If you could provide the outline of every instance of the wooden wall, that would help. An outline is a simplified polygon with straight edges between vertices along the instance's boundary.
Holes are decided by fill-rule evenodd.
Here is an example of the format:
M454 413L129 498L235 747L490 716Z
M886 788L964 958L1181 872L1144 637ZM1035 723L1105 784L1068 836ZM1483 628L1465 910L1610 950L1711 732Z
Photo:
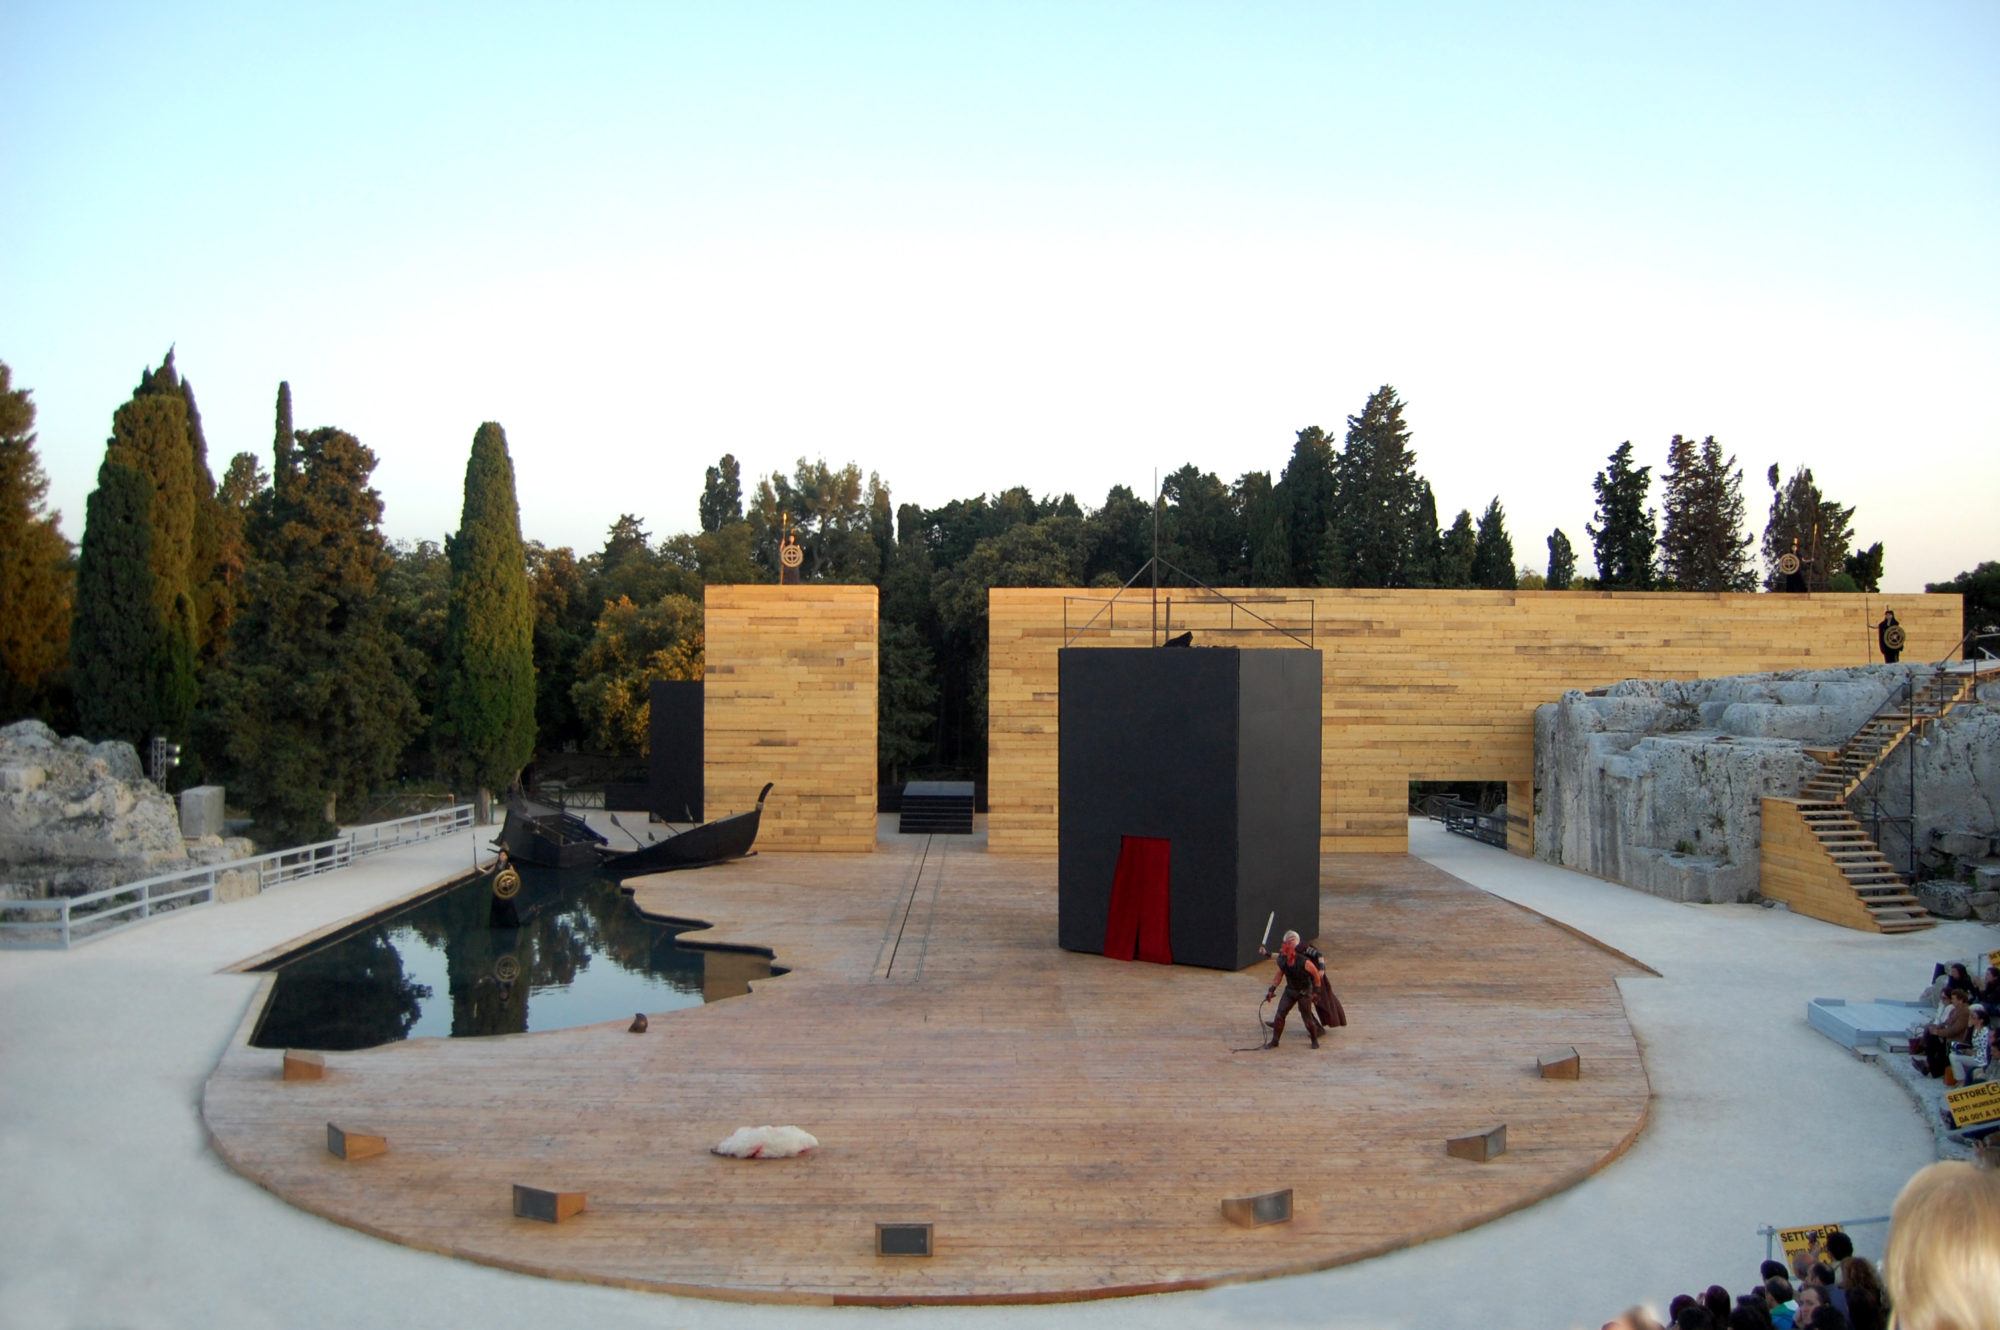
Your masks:
M1854 889L1805 822L1798 800L1769 798L1761 799L1760 890L1765 897L1785 903L1793 912L1864 931L1883 931Z
M878 594L873 586L709 585L705 590L705 802L709 818L751 808L764 782L776 782L761 821L758 847L770 849L872 852L876 841Z
M1324 652L1322 847L1327 852L1406 852L1408 783L1415 780L1506 780L1515 813L1532 793L1534 708L1570 689L1595 689L1627 678L1693 678L1800 668L1855 666L1878 660L1872 624L1891 606L1909 634L1904 660L1937 660L1956 646L1962 612L1958 595L1822 595L1661 593L1331 590L1230 590L1270 621L1302 632L1310 622L1314 644ZM989 848L997 853L1056 853L1057 651L1072 634L1078 646L1145 646L1151 611L1145 597L1124 599L1087 629L1082 626L1109 591L994 588L989 599ZM1294 646L1292 639L1263 630L1243 611L1176 593L1171 602L1171 631L1194 630L1196 645ZM1526 830L1510 847L1527 853Z

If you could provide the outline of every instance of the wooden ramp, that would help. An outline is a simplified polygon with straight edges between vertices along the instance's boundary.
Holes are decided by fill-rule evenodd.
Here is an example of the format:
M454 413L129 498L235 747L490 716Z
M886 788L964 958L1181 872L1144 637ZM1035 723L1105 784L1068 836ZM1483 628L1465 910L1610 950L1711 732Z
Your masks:
M653 913L715 922L702 940L768 946L791 971L731 1000L655 1016L642 1036L615 1025L486 1039L424 1040L327 1057L324 1080L284 1082L278 1053L233 1043L206 1085L202 1111L216 1149L239 1171L301 1207L394 1241L534 1274L704 1296L797 1303L1048 1302L1190 1287L1325 1268L1464 1229L1576 1184L1619 1154L1644 1125L1650 1088L1614 980L1643 973L1615 955L1406 856L1346 855L1323 860L1323 945L1351 1024L1313 1052L1295 1021L1279 1051L1247 1053L1267 976L1117 962L1056 949L1054 863L987 856L959 838L904 838L872 856L763 855L720 868L641 881L637 897ZM793 1161L735 1161L707 1153L734 1127L794 1123L820 1137L820 1151ZM513 1185L587 1194L587 1209L556 1226L513 1217ZM1293 1222L1249 1230L1224 1219L1222 1200L1293 1187ZM363 1121L388 1142L385 1156L346 1164L326 1152L327 1122ZM926 1259L876 1256L875 1223L933 1223L936 1254ZM1445 1141L1506 1124L1507 1153L1483 1164L1447 1156ZM1580 1052L1581 1080L1542 1079L1537 1055L1571 1045Z

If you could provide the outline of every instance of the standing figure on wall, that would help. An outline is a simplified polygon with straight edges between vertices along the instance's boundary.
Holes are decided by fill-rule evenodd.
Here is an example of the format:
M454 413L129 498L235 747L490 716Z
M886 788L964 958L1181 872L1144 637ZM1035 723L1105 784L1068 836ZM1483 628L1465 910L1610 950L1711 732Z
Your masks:
M1778 562L1778 569L1784 579L1783 589L1787 593L1806 593L1809 589L1805 571L1808 561L1800 556L1798 538L1794 535L1791 549L1781 556Z
M1294 1006L1298 1008L1314 1049L1319 1048L1319 1037L1323 1030L1316 1000L1319 988L1324 978L1321 968L1300 951L1300 938L1296 931L1286 931L1277 957L1278 979L1267 991L1266 1001L1283 985L1284 993L1279 1000L1269 1039L1264 1048L1271 1049L1278 1047L1287 1017Z
M1902 649L1906 642L1906 632L1892 610L1886 610L1883 618L1877 625L1878 642L1885 663L1898 663Z

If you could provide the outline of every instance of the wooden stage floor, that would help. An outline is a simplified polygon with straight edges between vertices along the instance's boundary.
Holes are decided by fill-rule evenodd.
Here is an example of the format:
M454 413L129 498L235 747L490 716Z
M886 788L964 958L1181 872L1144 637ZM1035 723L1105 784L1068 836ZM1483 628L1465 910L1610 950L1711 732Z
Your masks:
M1645 1123L1650 1087L1614 979L1645 972L1613 954L1405 855L1330 856L1323 861L1323 945L1351 1024L1312 1052L1295 1016L1279 1051L1247 1052L1270 967L1237 974L1112 961L1056 948L1054 861L987 857L959 838L893 840L869 856L772 855L641 882L636 897L650 913L712 922L700 941L768 947L790 971L739 997L657 1017L643 1036L614 1025L484 1039L428 1039L329 1056L323 1082L283 1082L278 1053L244 1045L254 1012L207 1082L202 1109L214 1146L235 1169L298 1206L389 1240L534 1274L711 1297L798 1303L1037 1302L1186 1288L1326 1268L1468 1228L1576 1184L1625 1150ZM707 1152L736 1126L796 1123L821 1139L819 1151L796 1160L728 1161ZM511 1185L586 1191L588 1211L557 1226L511 1217ZM1293 1186L1295 1221L1252 1231L1223 1220L1221 1199ZM933 1222L933 1258L874 1256L875 1221ZM344 1165L324 1148L328 1121L384 1133L389 1154ZM1483 1165L1446 1156L1444 1140L1506 1123L1508 1153ZM1581 1051L1582 1080L1541 1080L1536 1055L1569 1044Z

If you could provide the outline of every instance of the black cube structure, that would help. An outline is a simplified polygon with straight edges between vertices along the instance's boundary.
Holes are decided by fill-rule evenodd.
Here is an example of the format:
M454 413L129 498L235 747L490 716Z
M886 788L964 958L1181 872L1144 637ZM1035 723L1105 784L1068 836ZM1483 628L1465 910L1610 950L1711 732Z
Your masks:
M701 681L654 681L649 684L649 754L647 808L670 821L702 821L703 815L705 736L704 685Z
M1173 962L1234 971L1252 964L1269 914L1278 916L1272 940L1289 927L1309 939L1318 934L1322 653L1310 649L1162 648L1063 648L1059 653L1059 944L1072 951L1105 953L1114 882L1125 837L1168 841L1168 928Z

